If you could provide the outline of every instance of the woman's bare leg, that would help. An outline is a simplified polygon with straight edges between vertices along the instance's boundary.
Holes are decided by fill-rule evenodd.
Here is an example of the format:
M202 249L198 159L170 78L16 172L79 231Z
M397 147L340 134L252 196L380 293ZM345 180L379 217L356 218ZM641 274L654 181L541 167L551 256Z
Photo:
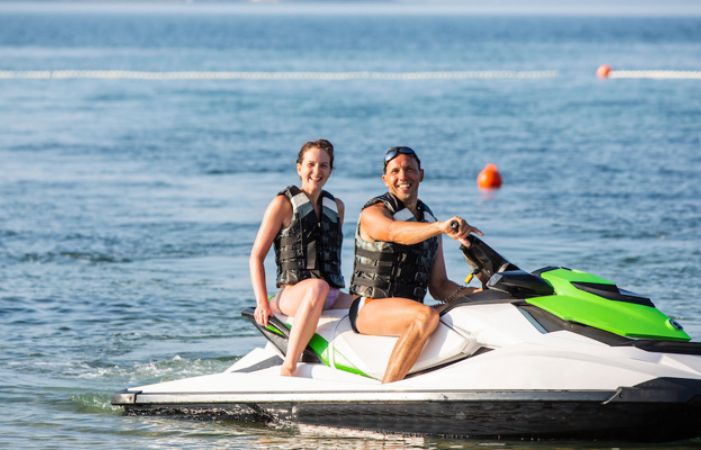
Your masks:
M281 375L286 376L294 375L299 357L316 330L319 318L324 307L329 290L329 286L326 281L319 279L306 279L292 286L286 286L278 300L278 306L281 312L289 316L294 316L294 321L288 342L286 356L281 371Z
M386 298L371 301L367 303L360 309L356 321L356 327L362 334L392 336L399 337L392 351L382 383L388 383L403 379L417 360L428 339L438 326L440 315L432 308L412 300L401 298Z

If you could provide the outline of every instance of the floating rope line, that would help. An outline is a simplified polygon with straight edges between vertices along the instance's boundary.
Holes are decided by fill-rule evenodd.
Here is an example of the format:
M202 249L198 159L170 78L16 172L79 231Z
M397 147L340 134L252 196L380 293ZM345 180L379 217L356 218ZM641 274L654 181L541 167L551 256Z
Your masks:
M166 81L173 80L327 80L335 81L356 80L388 80L393 81L487 79L531 79L554 78L560 74L556 71L447 71L425 72L374 72L368 71L346 72L272 72L186 71L163 72L151 71L94 70L38 70L34 71L0 71L0 79L113 79Z
M608 78L646 79L671 79L682 80L686 79L691 80L701 80L701 71L680 71L658 70L646 70L642 71L622 70L613 70L608 74Z

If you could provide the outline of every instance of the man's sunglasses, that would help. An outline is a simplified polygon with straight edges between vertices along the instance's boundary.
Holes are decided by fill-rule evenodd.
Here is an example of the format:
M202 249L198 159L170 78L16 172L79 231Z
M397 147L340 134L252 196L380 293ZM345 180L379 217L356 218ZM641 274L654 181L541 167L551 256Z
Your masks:
M384 168L386 169L387 164L392 160L401 154L405 155L409 155L415 158L420 168L421 164L420 160L417 155L415 151L409 147L403 146L399 146L397 147L393 147L388 150L385 154L384 159Z

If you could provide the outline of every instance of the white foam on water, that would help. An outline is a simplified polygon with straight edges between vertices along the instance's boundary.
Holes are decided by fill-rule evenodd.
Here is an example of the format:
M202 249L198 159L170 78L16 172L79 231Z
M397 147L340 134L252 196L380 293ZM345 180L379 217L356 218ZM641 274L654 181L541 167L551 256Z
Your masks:
M664 79L687 80L701 80L701 71L683 71L661 70L614 70L609 74L609 78L634 79Z
M159 71L97 70L50 70L8 71L0 71L0 79L20 79L29 80L62 79L96 79L162 81L181 80L263 80L267 81L310 80L338 81L359 80L400 81L445 80L483 79L533 79L554 78L559 76L559 72L554 70L538 71L513 71L499 70L477 71L439 71L405 72L350 71L342 72L317 72L303 71L297 72L285 71L281 72L271 71Z
M107 413L115 415L121 415L123 411L120 407L111 405L111 395L103 393L80 393L82 394L71 395L70 400L77 408L79 412L94 413Z
M184 358L176 354L172 359L155 361L149 361L127 365L112 365L108 367L92 367L84 363L73 369L71 376L80 379L95 379L99 380L108 379L125 379L127 384L144 383L147 379L150 383L156 380L164 381L221 372L229 366L232 362L215 359L194 359Z
M389 443L393 443L402 444L401 448L417 447L425 445L425 437L417 435L364 430L339 426L331 426L307 424L296 424L295 429L304 437L329 438L356 439L375 441L385 441Z
M227 81L231 80L274 81L302 81L309 80L332 81L366 80L389 81L459 80L482 79L537 79L556 78L560 76L557 70L527 71L492 70L478 71L432 71L410 72L348 71L342 72L282 71L146 71L120 70L46 70L12 71L0 71L0 79L42 80L83 79L162 81ZM610 73L609 78L630 79L674 79L701 80L701 71L647 70L615 70Z

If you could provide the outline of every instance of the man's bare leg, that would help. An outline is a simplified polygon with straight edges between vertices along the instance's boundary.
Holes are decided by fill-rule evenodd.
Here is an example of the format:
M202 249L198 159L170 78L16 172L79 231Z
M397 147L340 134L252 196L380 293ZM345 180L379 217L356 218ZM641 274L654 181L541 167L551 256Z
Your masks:
M387 383L403 379L417 360L428 339L438 326L439 316L437 312L430 307L411 300L400 298L388 298L370 301L359 311L356 323L357 329L363 334L393 336L398 336L399 338L394 347L382 382Z

